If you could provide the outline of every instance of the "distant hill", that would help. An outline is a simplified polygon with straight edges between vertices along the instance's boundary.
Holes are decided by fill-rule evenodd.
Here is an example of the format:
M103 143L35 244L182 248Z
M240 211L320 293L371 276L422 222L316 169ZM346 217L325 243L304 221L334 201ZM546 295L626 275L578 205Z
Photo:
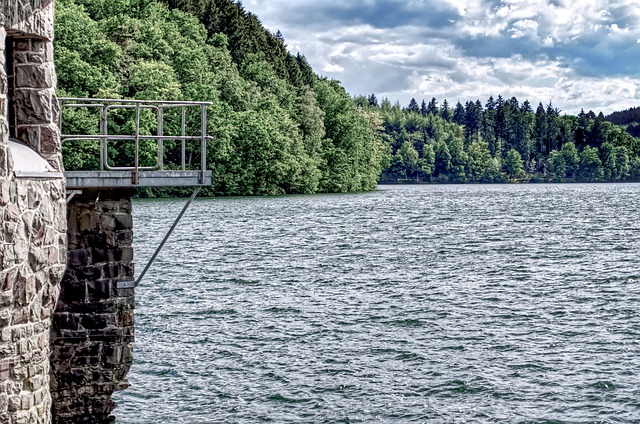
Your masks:
M613 112L605 117L606 120L614 124L619 125L627 125L627 131L632 135L636 137L640 137L640 107L635 107L626 110Z
M617 125L624 125L629 124L633 122L640 122L640 107L634 107L629 109L621 111L617 111L610 114L605 117L606 120L613 123Z

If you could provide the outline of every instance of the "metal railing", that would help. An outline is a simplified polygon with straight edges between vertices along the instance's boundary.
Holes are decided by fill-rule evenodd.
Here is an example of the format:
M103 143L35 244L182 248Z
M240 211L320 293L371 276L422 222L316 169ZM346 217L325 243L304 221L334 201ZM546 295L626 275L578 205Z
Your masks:
M204 181L207 159L207 141L212 138L207 135L207 106L212 104L208 102L129 100L109 99L59 98L60 112L59 124L62 143L73 141L98 141L100 154L99 171L131 171L134 178L142 171L165 170L165 141L179 142L180 146L180 164L172 164L172 169L178 168L184 171L191 165L187 163L187 142L196 142L200 143L200 166L201 180ZM70 108L87 110L98 115L98 128L88 129L89 134L65 134L65 110ZM133 164L114 164L110 159L110 145L119 142L134 142ZM157 144L156 164L151 165L141 165L141 144L142 140L151 140ZM114 132L112 127L117 126L118 113L133 112L133 130L125 134ZM141 134L141 116L148 110L155 121L155 129L147 134ZM188 116L192 124L196 121L199 113L199 129L194 131L188 121ZM165 129L169 126L173 127L175 133L166 135ZM126 119L120 118L120 124L126 123ZM180 130L177 135L175 130Z

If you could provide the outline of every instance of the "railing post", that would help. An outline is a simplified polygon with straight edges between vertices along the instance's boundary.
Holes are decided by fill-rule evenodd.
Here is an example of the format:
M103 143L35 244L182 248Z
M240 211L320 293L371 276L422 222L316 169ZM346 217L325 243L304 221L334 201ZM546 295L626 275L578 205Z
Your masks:
M162 137L164 135L163 130L163 118L164 106L160 105L158 109L158 114L157 119L158 123L157 134L158 136ZM162 170L164 169L163 162L164 158L163 139L161 138L158 141L158 161L159 169Z
M108 156L107 145L108 124L107 123L107 110L104 106L100 108L99 114L100 116L100 170L104 171Z
M207 106L203 104L201 107L201 168L200 183L204 183L205 179L207 152L207 143L206 145L207 137Z
M140 104L136 102L136 106L135 139L135 146L134 165L135 171L134 169L133 183L137 185L139 182L139 150L140 128Z
M186 107L182 105L181 110L181 138L182 136L181 143L181 159L182 171L186 170L186 139L185 141L186 134Z

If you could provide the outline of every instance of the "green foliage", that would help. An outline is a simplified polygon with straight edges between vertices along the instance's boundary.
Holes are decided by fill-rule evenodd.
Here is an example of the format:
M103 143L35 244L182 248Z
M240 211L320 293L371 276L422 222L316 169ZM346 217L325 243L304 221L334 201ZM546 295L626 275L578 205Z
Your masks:
M604 173L602 166L602 162L599 157L598 149L594 147L586 146L580 154L580 158L579 173L583 179L593 181L599 181L603 179Z
M512 180L517 180L523 178L525 174L523 163L520 153L513 148L508 151L503 165L506 173L508 177Z
M394 158L404 169L405 178L413 175L417 175L420 170L419 166L420 162L419 154L410 141L405 141L400 149L396 154Z
M573 142L570 142L563 144L560 153L566 165L566 171L569 177L575 178L579 171L580 159L578 151L574 143Z
M282 34L267 31L256 17L231 0L59 0L56 4L56 60L60 96L209 101L207 129L214 140L207 147L208 168L213 172L213 184L207 194L244 195L357 191L375 189L383 166L389 164L391 155L382 139L382 120L379 112L368 104L358 108L337 81L318 79L302 54L292 55L287 51ZM63 146L65 165L68 169L97 169L99 156L97 142L71 142ZM99 128L97 115L89 110L63 110L66 133L96 134ZM115 110L110 117L110 133L132 134L134 111ZM133 144L123 142L109 146L112 165L130 165L133 160ZM154 142L142 140L142 165L154 164L157 149ZM157 123L150 111L142 111L141 134L153 134ZM189 163L199 163L199 150L188 145ZM178 163L170 147L165 154L165 163ZM198 117L188 117L188 126L200 126ZM165 134L177 134L180 130L167 124ZM147 195L172 194L171 190L164 191Z
M562 154L556 150L552 150L549 155L547 159L546 164L547 171L552 180L559 181L561 182L565 180L567 173L567 164Z
M425 178L430 181L435 169L435 153L431 144L425 144L423 147L422 156L420 164L421 171Z
M452 111L445 99L439 109L433 97L428 104L423 100L421 109L414 98L405 109L385 98L370 105L382 114L384 128L382 138L394 156L383 172L382 181L395 182L412 178L438 182L451 182L556 181L613 181L636 180L640 179L640 138L635 137L623 126L616 126L591 112L582 112L577 116L564 115L551 104L545 106L539 104L535 112L527 100L521 103L514 97L507 101L498 95L497 99L490 97L483 108L479 100L466 102L464 107L459 101ZM406 153L411 144L419 154L417 161L424 168L417 172ZM369 103L364 96L359 103Z

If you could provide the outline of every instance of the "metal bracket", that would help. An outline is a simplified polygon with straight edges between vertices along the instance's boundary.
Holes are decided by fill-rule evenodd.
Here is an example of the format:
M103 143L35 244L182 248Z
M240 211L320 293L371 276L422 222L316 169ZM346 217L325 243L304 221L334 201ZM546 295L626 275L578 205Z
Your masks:
M128 282L126 281L118 282L118 284L123 283L123 287L127 283L132 283L132 287L127 286L121 288L133 288L137 287L155 260L176 227L192 202L197 195L200 190L200 186L196 187L196 188L176 219L166 234L162 241L141 273L135 282Z
M125 281L117 281L116 284L116 288L119 289L134 289L136 286L137 285L135 281L127 280Z
M69 204L73 198L77 195L82 193L82 190L69 190L68 193L68 195L66 199L66 203Z

